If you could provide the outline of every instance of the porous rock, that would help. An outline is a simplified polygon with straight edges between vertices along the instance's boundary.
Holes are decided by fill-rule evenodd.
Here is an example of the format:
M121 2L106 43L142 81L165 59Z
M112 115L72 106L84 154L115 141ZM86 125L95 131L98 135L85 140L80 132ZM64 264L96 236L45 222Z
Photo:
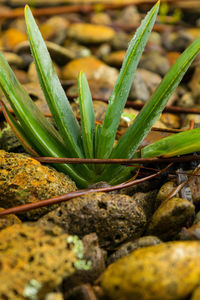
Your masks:
M52 223L60 226L70 234L75 234L81 237L95 231L99 239L99 244L107 249L111 249L120 243L140 236L144 230L146 222L146 217L143 210L132 197L125 195L101 193L90 193L70 200L60 205L60 207L42 217L40 220L41 223Z
M76 264L79 260L73 244L70 240L70 236L63 232L61 228L55 226L53 227L49 226L47 227L35 224L28 225L24 223L15 225L1 231L0 234L0 263L1 267L0 278L0 299L17 300L21 300L26 299L30 296L31 288L35 290L35 299L44 299L44 295L52 290L61 283L63 279L73 274Z
M127 300L131 299L150 300L158 300L185 299L193 290L199 282L200 274L200 242L194 241L189 241L185 242L175 241L147 247L139 249L129 255L122 258L110 265L102 276L101 283L106 295L112 300Z
M37 161L23 154L8 153L0 149L0 205L4 208L8 208L19 205L37 202L41 200L64 194L76 190L75 183L66 175L51 168L42 165ZM31 211L24 214L30 219L35 219L54 208L50 206Z

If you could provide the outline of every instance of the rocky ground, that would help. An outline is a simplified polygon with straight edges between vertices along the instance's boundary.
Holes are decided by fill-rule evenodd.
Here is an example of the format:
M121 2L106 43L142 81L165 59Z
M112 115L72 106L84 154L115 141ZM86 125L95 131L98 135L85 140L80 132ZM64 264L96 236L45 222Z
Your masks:
M0 217L0 300L41 300L71 300L75 299L92 300L128 300L168 300L172 299L199 300L200 294L200 170L195 158L193 163L177 164L158 178L132 187L110 192L95 192L83 195L61 203L7 216ZM84 11L83 7L74 12L49 16L41 15L37 21L53 60L60 79L77 117L79 117L79 107L75 100L78 92L77 77L80 70L84 70L88 78L92 93L96 118L100 123L103 119L104 113L126 51L130 39L145 13L148 7L131 5L116 9L103 9L101 5L88 12ZM171 10L168 15L160 15L139 64L129 96L129 102L122 117L119 130L122 134L131 121L124 116L138 113L137 106L146 102L177 57L200 33L200 6L192 10ZM33 203L77 190L76 184L66 175L58 172L50 166L41 164L26 153L1 115L0 148L0 210L25 204ZM12 14L14 9L2 2L0 9L1 19L0 48L20 81L45 115L50 114L40 87L30 51L23 17L5 17ZM198 127L200 123L200 57L198 56L185 76L182 83L169 100L168 106L177 106L189 111L180 113L164 112L154 126L165 131L152 131L145 140L144 145L170 134L166 130L181 130L189 128L191 120ZM197 114L188 113L195 107ZM150 165L155 169L163 166ZM107 186L105 182L97 186Z

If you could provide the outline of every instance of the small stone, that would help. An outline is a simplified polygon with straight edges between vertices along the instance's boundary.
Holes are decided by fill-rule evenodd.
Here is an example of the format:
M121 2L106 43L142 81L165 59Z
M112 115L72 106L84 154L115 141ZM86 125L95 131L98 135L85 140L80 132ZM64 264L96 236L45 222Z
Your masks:
M185 30L184 31L172 32L168 32L163 34L162 37L162 41L165 48L169 51L177 52L181 52L185 50L193 40L193 39L190 33Z
M64 290L68 290L76 286L86 283L92 283L104 272L105 268L105 264L106 252L99 247L97 235L94 232L83 237L82 241L83 245L83 259L87 262L89 262L89 269L87 270L76 270L73 275L68 278L67 279L67 280L63 282Z
M38 75L35 64L33 61L29 66L28 71L28 77L30 81L30 82L39 83ZM60 74L60 70L58 66L54 63L54 65L56 72L59 78L61 76Z
M92 56L90 57L86 57L73 60L63 67L61 77L64 79L77 79L80 71L84 71L86 75L87 79L92 79L101 80L105 82L107 82L113 85L114 85L115 82L118 76L118 71L114 68L108 66L99 60Z
M122 51L116 51L109 54L103 57L103 60L109 65L117 67L121 67L122 64L125 56L126 51L124 50L120 50Z
M180 239L183 240L200 240L200 222L197 223L188 228L183 227L180 233Z
M196 168L194 172L196 176L189 176L188 183L191 190L192 194L193 201L195 205L199 205L200 203L200 191L199 187L200 183L200 166L199 164L197 168Z
M77 44L78 43L72 43L72 41L69 45L68 43L64 44L64 47L69 51L73 53L73 59L77 59L78 58L91 56L91 50L85 46Z
M114 50L127 50L128 46L129 43L131 39L131 35L129 35L126 33L122 31L118 31L120 32L116 32L114 37L111 42L111 46L112 46Z
M163 76L166 74L170 67L169 62L167 58L163 56L159 53L155 51L150 52L145 54L144 53L139 63L139 67L142 68L146 69L150 71L158 74L162 76Z
M195 102L191 92L187 92L185 93L181 96L182 97L178 99L177 104L178 106L183 107L189 107L187 108L191 107L190 108L194 106L195 104Z
M13 50L16 46L22 42L26 41L28 39L26 35L18 30L13 28L7 29L4 33L2 38L3 46L7 50Z
M142 248L135 251L129 255L122 258L108 267L101 279L101 283L106 296L113 300L117 299L124 300L136 299L145 300L155 300L186 299L199 283L200 269L200 242L195 241L181 242L174 241L153 246Z
M80 258L82 254L81 249L81 243L78 239L63 232L61 228L55 226L53 227L38 226L38 223L27 225L29 224L16 224L5 229L0 232L0 261L1 265L0 282L0 298L3 299L5 294L8 300L29 298L31 292L34 292L35 299L44 299L45 294L52 291L61 283L63 279L73 274L80 262L84 262ZM80 247L79 253L76 252L75 241Z
M107 261L107 263L108 265L127 255L140 248L159 244L163 242L158 238L155 236L145 236L136 240L128 242L119 247L116 252L115 252L111 255L109 257Z
M141 78L140 73L136 72L134 76L134 77L131 89L129 95L130 99L136 100L138 99L144 102L148 100L150 96L150 94L146 84L142 77Z
M120 24L124 24L127 25L134 27L136 26L137 27L141 19L141 17L136 6L135 5L131 5L124 8L119 16L119 18L116 22Z
M14 53L8 52L3 52L3 54L9 65L13 68L22 68L24 66L23 61L23 59L21 57Z
M21 220L16 216L14 214L10 214L10 215L1 216L0 221L0 231L10 226L17 224L21 224ZM5 210L2 208L0 208L0 211Z
M96 13L92 15L91 19L91 23L93 23L97 25L105 25L105 26L113 24L112 23L112 21L109 15L110 14L108 14L105 12L98 12L100 13Z
M177 186L175 182L173 181L169 181L165 183L161 186L161 187L156 197L155 208L156 206L156 208L160 206L160 204L168 198L171 192L175 191L174 190Z
M191 221L194 215L195 207L190 201L180 198L173 197L172 198L161 203L161 204L158 208L153 215L150 223L147 228L147 234L151 235L155 235L164 240L174 237L181 229L184 226Z
M42 165L37 161L23 154L8 153L0 149L0 161L1 165L0 174L0 205L4 208L8 208L19 205L37 202L41 200L50 198L76 190L75 183L66 175L51 168ZM29 220L35 219L52 209L52 205L47 207L41 208L24 213Z
M106 26L100 25L81 23L77 23L75 24L71 24L69 28L67 33L68 37L69 37L78 41L78 42L85 43L93 44L94 43L101 43L110 41L114 37L115 33L115 31L111 28Z
M95 116L96 121L98 121L102 122L104 119L105 114L107 107L107 103L100 101L93 101L93 105ZM80 117L80 109L79 104L75 103L72 103L72 107L73 111L77 117Z
M48 20L39 26L39 28L44 40L47 40L53 42L57 44L62 44L66 38L67 34L67 29L69 25L68 21L64 18L59 16L55 16L48 19Z
M27 72L23 71L25 70L13 69L13 71L15 75L21 84L25 84L29 82L29 80L27 76Z
M135 199L126 195L101 193L91 193L70 200L61 204L59 208L47 214L40 219L40 222L47 224L48 222L61 226L67 232L71 234L75 234L81 237L95 231L99 239L100 246L106 249L112 249L124 241L139 237L143 232L146 222L146 217L143 211L137 203Z
M138 68L136 72L137 73L139 74L145 83L149 90L150 94L152 94L158 86L160 83L162 79L160 75L157 74L147 70L140 68Z
M172 66L179 57L181 53L179 52L168 52L167 55L168 61L169 59L170 66Z
M197 66L195 69L194 73L191 80L189 84L190 90L191 88L192 97L195 99L196 103L200 103L200 66Z
M63 295L62 293L49 293L45 296L44 300L64 300Z
M96 99L104 100L108 100L112 93L113 89L113 87L108 83L103 82L98 80L93 79L89 79L88 82L90 89L92 97L92 99ZM70 87L67 91L67 96L74 99L78 97L78 83L75 83L74 85ZM102 103L102 101L98 101L98 100L97 101ZM104 104L106 104L105 101ZM107 108L107 105L106 106Z
M89 284L84 284L77 286L67 291L65 295L65 300L74 300L78 299L83 300L95 300L101 299L103 298L96 297L93 287Z
M160 121L165 124L167 128L174 128L176 129L181 127L180 121L180 117L177 115L170 113L163 113L160 118Z
M6 125L0 132L0 149L3 150L10 152L14 151L18 152L18 150L23 149L21 144L15 135L13 131L7 123Z

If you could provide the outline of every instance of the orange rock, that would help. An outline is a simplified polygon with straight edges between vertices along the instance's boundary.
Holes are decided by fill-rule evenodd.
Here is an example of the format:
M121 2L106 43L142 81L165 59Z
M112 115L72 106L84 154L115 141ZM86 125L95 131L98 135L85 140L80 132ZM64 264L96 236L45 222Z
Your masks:
M3 47L7 49L7 50L11 50L17 45L22 42L28 40L27 35L26 35L18 30L13 28L11 28L6 31L5 32L2 38L3 43Z
M105 57L104 56L104 61L108 64L118 67L122 67L121 66L125 56L126 51L124 50L119 51L113 52L109 54Z

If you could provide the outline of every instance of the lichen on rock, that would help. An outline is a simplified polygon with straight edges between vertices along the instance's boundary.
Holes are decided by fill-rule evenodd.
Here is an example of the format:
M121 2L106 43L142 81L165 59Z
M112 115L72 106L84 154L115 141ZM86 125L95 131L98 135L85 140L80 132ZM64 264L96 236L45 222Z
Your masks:
M57 196L76 190L76 185L68 176L51 168L42 165L36 160L23 154L8 153L0 149L0 206L4 208L9 208L15 206L31 203ZM36 219L54 208L52 206L48 206L29 212L24 213L26 217L30 220Z
M79 256L81 256L81 248L78 254L74 249L74 240L64 233L62 229L56 226L40 226L36 223L27 224L25 223L11 226L5 229L0 232L0 264L1 268L0 277L0 299L16 300L31 299L26 297L30 296L31 288L33 281L38 283L37 288L33 291L37 300L41 299L46 293L50 292L61 283L63 279L73 274L76 269L75 264L79 262ZM76 242L81 245L81 241L76 238Z

